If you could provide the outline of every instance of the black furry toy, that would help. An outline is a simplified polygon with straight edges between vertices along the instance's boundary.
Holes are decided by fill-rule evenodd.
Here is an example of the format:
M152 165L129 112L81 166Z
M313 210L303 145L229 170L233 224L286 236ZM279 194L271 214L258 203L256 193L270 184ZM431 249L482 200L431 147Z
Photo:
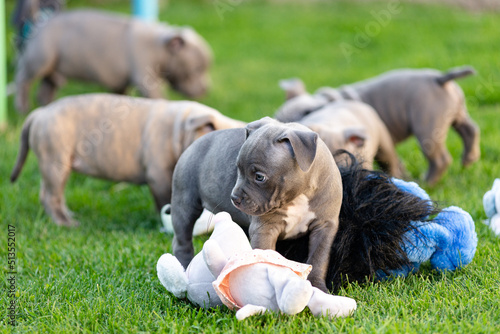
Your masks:
M444 270L453 270L463 266L472 260L477 244L477 238L474 228L474 222L468 213L456 207L447 208L440 212L424 190L414 183L391 178L382 172L363 169L352 155L344 151L336 154L345 155L345 163L339 164L343 186L343 199L339 220L339 228L331 250L329 267L326 280L328 289L335 291L348 282L364 282L375 279L383 279L391 275L405 275L418 269L421 263L430 260L433 269ZM308 251L308 236L293 240L280 241L277 246L277 251L288 258L300 262L306 262ZM438 214L434 219L428 218Z

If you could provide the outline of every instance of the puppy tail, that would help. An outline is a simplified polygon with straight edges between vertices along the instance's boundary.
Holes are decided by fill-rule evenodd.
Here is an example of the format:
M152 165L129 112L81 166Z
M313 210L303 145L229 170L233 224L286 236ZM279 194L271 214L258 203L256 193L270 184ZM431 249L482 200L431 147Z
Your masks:
M15 166L10 176L10 180L12 183L16 181L21 171L26 160L29 149L29 135L32 122L34 118L33 112L26 120L23 126L20 138L20 146Z
M464 67L452 69L440 76L436 78L437 83L442 86L447 82L449 81L476 74L476 73L475 69L469 66L465 66L467 67Z

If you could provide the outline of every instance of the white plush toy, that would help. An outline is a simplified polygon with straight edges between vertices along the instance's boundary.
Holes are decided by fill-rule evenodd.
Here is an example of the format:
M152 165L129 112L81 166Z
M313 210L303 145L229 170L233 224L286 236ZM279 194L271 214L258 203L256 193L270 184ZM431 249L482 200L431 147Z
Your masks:
M312 266L288 260L273 250L252 250L244 231L233 221L228 213L223 212L214 216L215 227L211 237L204 245L202 252L198 253L185 271L175 257L170 254L163 254L157 265L158 276L165 288L179 298L187 298L198 306L207 307L219 305L223 303L230 308L238 310L235 315L239 320L271 310L292 315L300 312L307 306L315 316L325 315L330 317L347 316L356 311L356 301L350 298L327 294L312 286L306 279Z
M205 209L204 209L201 215L195 223L193 230L193 236L197 236L209 233L213 231L214 226L211 222L212 213ZM171 216L170 211L170 204L166 204L161 210L160 215L163 227L160 231L169 234L174 234Z
M203 251L196 255L185 270L176 257L171 254L163 254L158 261L157 266L157 272L160 280L164 287L178 298L186 298L196 305L205 308L223 305L220 299L217 295L212 285L216 278L210 271L204 259ZM221 245L222 252L228 257L236 252L250 251L251 247L245 234L241 228L236 223L232 222L230 215L226 212L215 215L209 220L209 224L217 226L208 240L213 240Z
M497 236L500 236L500 179L495 179L493 186L491 190L487 191L483 197L483 204L485 212L489 220L486 220L485 223L490 226L490 227Z

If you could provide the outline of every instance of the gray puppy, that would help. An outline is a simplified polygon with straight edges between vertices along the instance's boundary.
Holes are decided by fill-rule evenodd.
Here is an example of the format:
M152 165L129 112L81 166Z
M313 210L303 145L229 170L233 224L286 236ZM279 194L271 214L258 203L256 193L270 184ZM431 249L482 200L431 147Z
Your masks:
M415 135L429 164L426 180L431 185L436 183L447 169L452 159L446 147L446 140L448 129L452 126L462 138L464 145L464 151L462 157L462 165L467 166L479 159L480 155L479 140L480 142L479 128L471 119L467 112L463 90L452 80L471 75L475 73L473 69L468 67L449 70L445 73L431 69L402 69L390 71L370 79L341 87L337 89L325 87L319 89L313 96L307 93L301 80L289 81L284 85L287 91L287 101L276 113L277 118L288 121L296 121L332 101L344 99L362 101L372 106L377 112L389 131L395 144L407 139L410 135Z
M63 84L66 78L95 82L104 86L116 93L124 93L128 86L135 85L143 96L153 98L162 98L163 81L167 80L174 89L191 98L199 97L206 92L210 82L208 71L212 57L211 51L206 41L191 28L177 28L158 23L151 23L124 16L91 10L76 10L57 14L44 25L34 32L18 62L15 79L17 88L16 107L19 111L25 113L29 108L29 89L34 79L42 79L37 98L42 105L52 102L57 88Z
M36 153L42 177L40 199L46 211L58 225L77 225L66 206L64 198L64 187L71 170L87 175L115 181L123 181L138 184L148 184L156 203L158 209L170 202L172 176L175 164L183 151L194 141L201 136L214 130L241 127L246 124L224 116L217 111L201 104L189 101L169 101L138 98L109 94L90 94L64 98L36 110L28 116L22 129L20 147L16 164L11 175L11 182L15 181L20 173L30 148Z
M309 233L309 250L308 261L313 267L309 280L315 286L327 292L325 280L331 246L338 228L338 219L342 197L342 186L340 174L331 153L318 135L306 127L296 123L284 124L268 118L247 124L246 129L235 129L213 132L199 139L183 153L174 171L172 201L172 219L174 231L173 248L174 254L186 268L194 254L192 240L193 226L204 208L214 213L225 211L231 214L234 221L248 229L252 248L275 249L277 240L296 238Z
M401 178L403 173L392 139L385 125L372 107L362 102L356 101L339 101L329 103L320 109L303 117L299 122L319 134L320 138L324 141L332 153L340 149L346 150L358 157L366 169L373 169L373 161L376 160L380 164L382 168L393 176Z

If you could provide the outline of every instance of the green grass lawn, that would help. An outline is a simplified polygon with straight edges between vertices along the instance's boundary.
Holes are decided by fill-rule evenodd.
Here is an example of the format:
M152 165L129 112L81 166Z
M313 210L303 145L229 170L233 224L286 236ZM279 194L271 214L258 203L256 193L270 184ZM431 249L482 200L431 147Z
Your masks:
M388 282L349 286L340 292L357 300L359 308L352 317L330 321L324 318L315 318L307 311L295 316L267 314L238 322L228 309L203 310L175 298L164 290L156 276L156 261L164 252L171 252L171 238L159 233L160 221L147 188L123 184L115 184L74 174L66 187L66 201L82 224L80 228L71 229L56 227L45 214L38 200L40 176L35 158L32 152L18 181L11 185L8 179L17 153L20 130L24 118L16 113L9 98L9 129L0 135L0 239L1 316L0 331L5 332L81 333L100 332L127 333L132 332L213 333L218 332L251 333L351 332L496 333L500 328L500 242L482 222L485 218L481 198L500 174L500 104L500 63L498 49L500 13L471 13L451 7L402 3L390 6L387 2L333 2L237 1L220 0L231 9L219 16L213 1L171 1L161 8L160 19L175 24L192 26L209 41L215 53L215 64L212 70L213 88L202 102L232 117L248 122L273 113L285 97L276 84L279 79L295 76L301 77L312 91L323 85L335 86L364 79L390 69L404 67L429 67L443 70L468 63L477 69L478 75L458 81L464 90L470 112L481 128L481 161L464 170L460 165L461 141L456 134L450 133L447 144L455 161L443 179L432 189L425 187L431 196L443 206L456 205L470 212L475 221L479 242L475 258L466 268L452 273L438 274L424 266L420 272L405 279L398 278ZM7 324L8 279L7 249L8 225L15 225L17 266L17 326L15 330ZM427 166L414 139L397 146L399 152L414 180L421 181ZM130 11L127 1L67 1L70 8L86 5L126 13ZM72 82L59 91L59 96L91 92L102 89L96 85ZM13 79L15 53L8 42L8 78ZM385 21L380 19L381 11L393 11ZM13 9L14 0L6 0L8 13ZM196 238L198 251L206 238ZM182 99L179 95L168 93L172 99ZM7 39L11 40L13 34L9 27ZM352 53L346 58L346 45Z

